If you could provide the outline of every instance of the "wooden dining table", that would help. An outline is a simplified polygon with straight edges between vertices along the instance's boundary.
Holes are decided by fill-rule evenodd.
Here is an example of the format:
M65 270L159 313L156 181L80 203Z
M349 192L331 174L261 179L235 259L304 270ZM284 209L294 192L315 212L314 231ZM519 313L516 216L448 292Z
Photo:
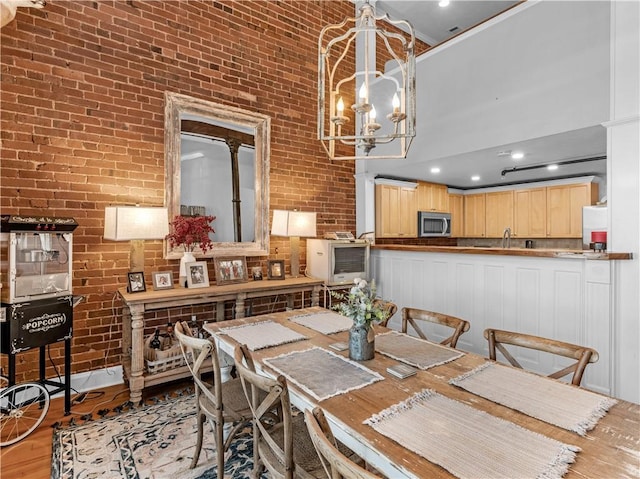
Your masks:
M423 370L408 378L398 379L386 371L388 367L397 365L399 361L376 351L374 359L356 363L383 377L371 384L320 400L303 387L293 381L288 382L292 404L300 410L320 406L324 411L337 438L357 453L367 462L389 478L451 478L457 476L407 447L400 441L393 440L364 422L382 411L406 400L413 395L427 389L454 401L517 425L534 433L580 448L563 478L569 479L640 478L640 405L619 400L597 422L594 428L582 435L535 418L450 384L450 380L475 370L490 360L479 355L467 352L454 360ZM340 342L348 342L348 331L324 334L292 321L291 318L306 314L313 315L329 311L319 306L221 322L205 324L204 329L213 336L219 350L233 356L233 351L238 342L229 333L229 328L269 321L276 323L306 338L272 346L256 348L252 353L260 372L275 377L279 372L270 365L274 358L315 347L348 358L348 351L335 351L330 345ZM390 330L375 326L377 337ZM485 440L471 437L469 442ZM422 427L427 430L430 426L427 421Z

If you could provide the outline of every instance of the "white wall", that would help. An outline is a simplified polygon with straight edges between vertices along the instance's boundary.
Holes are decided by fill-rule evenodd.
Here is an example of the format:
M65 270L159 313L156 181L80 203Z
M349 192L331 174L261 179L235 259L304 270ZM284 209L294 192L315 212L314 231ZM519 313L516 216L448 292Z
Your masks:
M616 1L611 3L611 120L605 124L608 135L608 192L611 228L610 249L617 251L629 251L634 253L634 260L621 262L615 278L616 286L612 312L614 318L613 327L612 347L615 353L614 368L616 390L619 396L640 404L640 258L640 174L640 1ZM635 374L629 376L624 372L629 368L634 368Z

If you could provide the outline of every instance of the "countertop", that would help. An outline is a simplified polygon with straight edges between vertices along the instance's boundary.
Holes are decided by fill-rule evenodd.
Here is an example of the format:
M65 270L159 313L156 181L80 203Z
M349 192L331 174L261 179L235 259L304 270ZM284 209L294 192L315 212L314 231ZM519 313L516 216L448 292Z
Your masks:
M623 260L632 259L632 253L600 252L576 250L538 249L487 247L451 246L432 246L410 245L389 245L372 245L372 248L378 250L390 250L416 252L447 253L464 254L478 254L508 256L518 256L552 258L565 258L592 260Z

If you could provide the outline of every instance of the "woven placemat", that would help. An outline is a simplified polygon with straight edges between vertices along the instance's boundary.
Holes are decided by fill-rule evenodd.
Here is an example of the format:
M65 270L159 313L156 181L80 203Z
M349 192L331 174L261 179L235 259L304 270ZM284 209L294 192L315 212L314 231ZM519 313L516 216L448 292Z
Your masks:
M253 351L261 349L297 341L308 339L307 337L271 320L267 320L243 325L224 328L220 329L217 334L226 334L241 344L246 344L249 349Z
M367 386L384 378L379 374L354 361L345 358L330 351L317 347L301 351L295 351L271 358L265 359L264 363L285 376L290 381L319 401L326 399L330 397Z
M379 352L392 358L419 368L425 370L454 360L464 355L463 352L402 333L395 331L391 331L376 336L375 343L375 349Z
M408 399L373 416L364 422L380 433L430 461L439 465L457 477L463 479L499 479L532 478L559 479L567 472L570 464L574 462L578 447L566 444L528 430L517 425L466 405L430 390L423 390Z
M468 373L452 379L448 382L477 395L546 422L583 435L594 427L597 423L617 401L581 388L519 369L491 362L487 362Z
M353 324L353 320L345 316L329 311L325 312L297 315L289 318L291 321L319 332L326 335L349 330Z

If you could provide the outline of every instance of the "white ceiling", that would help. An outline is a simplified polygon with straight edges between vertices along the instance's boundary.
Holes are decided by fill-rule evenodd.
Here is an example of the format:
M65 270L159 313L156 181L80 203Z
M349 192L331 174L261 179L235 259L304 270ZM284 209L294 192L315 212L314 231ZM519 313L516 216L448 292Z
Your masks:
M431 181L462 189L469 189L576 176L591 175L605 176L606 172L606 160L590 161L561 166L554 172L541 168L517 172L509 172L502 177L501 172L506 169L588 158L603 157L606 153L606 129L600 125L558 134L537 138L514 144L505 144L492 148L453 156L421 161L411 160L394 160L391 166L389 161L372 160L367 172L391 177ZM385 12L393 19L408 19L416 31L416 37L432 45L440 43L494 16L520 2L513 1L452 0L447 8L439 8L437 0L406 1L402 0L376 0L375 5L378 14ZM526 155L522 160L514 161L508 155L500 154L513 150L525 151ZM441 171L436 176L429 171L434 167L440 167ZM481 181L471 181L471 175L480 175ZM448 31L458 26L454 32Z

